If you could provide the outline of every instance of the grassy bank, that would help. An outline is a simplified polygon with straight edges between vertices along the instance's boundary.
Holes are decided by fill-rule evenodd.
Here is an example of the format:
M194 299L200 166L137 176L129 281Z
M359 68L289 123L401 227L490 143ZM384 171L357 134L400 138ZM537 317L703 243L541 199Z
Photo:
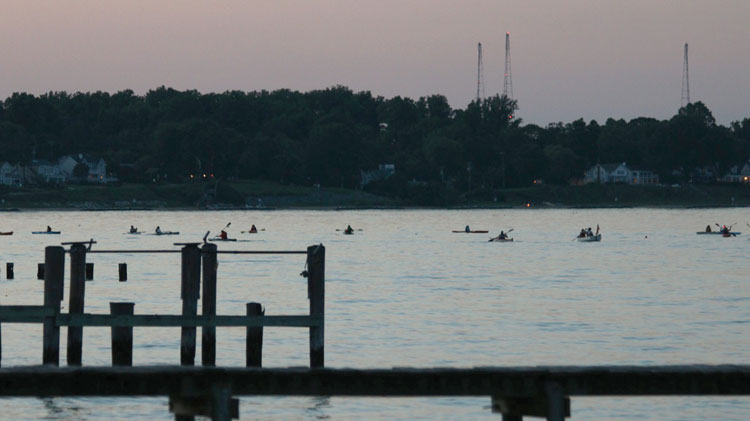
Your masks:
M70 185L52 188L1 189L2 208L39 209L63 208L82 209L163 209L184 208L191 209L214 208L365 208L422 206L422 203L376 195L358 190L296 186L260 181L233 181L216 184L197 183L191 184L128 184L103 186L99 185ZM542 185L532 187L507 189L462 196L437 207L524 207L528 205L534 207L631 207L644 206L667 207L705 207L750 206L750 185L687 185L678 187L662 186L597 185L577 186L560 186Z

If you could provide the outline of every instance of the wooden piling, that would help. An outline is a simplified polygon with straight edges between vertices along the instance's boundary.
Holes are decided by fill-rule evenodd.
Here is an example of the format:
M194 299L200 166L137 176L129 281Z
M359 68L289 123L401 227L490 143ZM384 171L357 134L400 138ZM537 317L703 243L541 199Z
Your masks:
M10 262L7 262L6 265L6 279L10 280L13 279L14 279L14 263Z
M76 243L71 246L69 253L70 257L70 281L69 314L81 314L84 312L85 290L86 252L86 246L82 243ZM83 326L68 326L67 356L67 365L80 366L82 362L82 350Z
M216 315L217 277L217 244L207 243L202 246L202 273L203 277L202 282L203 295L202 302L202 314L212 316ZM215 366L216 362L216 328L213 326L202 326L202 339L201 343L202 351L202 366Z
M64 248L60 246L49 246L45 248L45 263L47 268L44 279L44 307L55 309L54 310L55 315L59 315L63 292L65 253ZM59 355L60 329L55 322L55 316L45 317L43 324L43 364L48 364L59 365Z
M126 282L127 280L127 263L119 263L118 267L119 281L120 282Z
M258 327L246 327L246 367L261 367L262 364L263 325ZM251 302L246 304L247 308L247 316L260 316L264 315L264 310L260 303Z
M45 270L45 266L44 263L38 263L37 274L37 279L39 280L43 280L45 279L44 272L45 274L44 268Z
M86 281L90 281L94 280L94 263L86 263L85 270Z
M132 366L133 342L133 327L111 327L112 362L113 366ZM134 303L130 302L120 302L122 303L110 302L110 315L134 315Z
M320 245L308 247L307 252L308 282L308 289L310 305L310 316L314 316L319 318L320 324L317 326L310 327L309 334L310 366L314 368L320 367L324 367L324 329L325 285L324 278L325 248L321 243Z
M182 300L182 316L193 316L197 315L197 302L199 296L201 261L201 253L196 244L188 244L183 247L181 252L182 262L182 274L181 278ZM195 364L196 342L196 326L183 326L181 329L181 365L187 365L191 366Z

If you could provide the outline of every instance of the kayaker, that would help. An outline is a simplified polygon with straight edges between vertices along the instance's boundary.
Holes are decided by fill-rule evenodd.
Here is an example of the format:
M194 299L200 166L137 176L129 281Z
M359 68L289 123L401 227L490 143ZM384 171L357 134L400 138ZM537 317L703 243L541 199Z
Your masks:
M466 233L470 233L471 230L470 229L469 225L466 225L465 230Z
M729 228L725 225L723 225L721 229L721 233L724 234L729 234Z
M155 234L159 235L163 233L162 232L160 228L160 226L157 226L155 230Z
M137 228L132 225L131 224L130 231L128 232L132 233L136 233L137 232Z
M248 231L251 233L257 233L257 229L255 225L253 224L250 230Z
M498 237L501 240L505 240L507 237L508 236L504 233L505 232L501 230L501 231Z
M705 231L705 232L709 233L712 232L711 226L709 225L707 225Z
M582 238L586 237L586 233L587 234L585 229L583 228L582 227L580 234L579 232L578 238Z
M225 230L221 230L219 237L219 238L223 240L227 240L228 238L227 232Z
M586 236L588 237L592 237L594 235L592 231L592 228L590 227L588 227L586 232Z
M50 232L52 231L52 228L49 226L47 226L47 230L45 231Z
M353 227L352 229L351 225L348 225L344 232L347 234L352 234L353 232Z

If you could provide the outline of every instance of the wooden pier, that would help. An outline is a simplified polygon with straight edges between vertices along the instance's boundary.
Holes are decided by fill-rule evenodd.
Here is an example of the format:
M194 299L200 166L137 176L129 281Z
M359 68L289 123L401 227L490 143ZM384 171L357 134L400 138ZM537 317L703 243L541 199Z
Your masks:
M306 251L221 251L213 244L187 243L178 250L90 250L91 242L76 242L67 250L60 246L46 247L42 272L44 280L44 306L0 306L0 323L35 323L43 325L42 366L0 368L0 397L161 396L169 398L169 407L179 421L191 420L200 415L223 421L239 417L237 396L278 396L487 397L493 412L501 414L503 421L520 421L525 416L560 421L571 415L571 396L719 396L750 395L750 365L616 366L586 367L510 367L450 368L340 369L324 368L325 248L321 245L308 247ZM85 313L85 291L87 272L86 256L91 253L180 253L182 265L181 286L182 314L137 314L135 303L110 303L110 314ZM223 254L305 254L308 295L310 310L306 315L266 315L260 302L247 303L245 316L218 315L216 303L217 257ZM309 329L310 368L262 368L263 327L292 327ZM181 328L180 366L132 367L134 327L177 327ZM216 327L244 326L246 330L246 368L216 368ZM84 367L82 357L83 329L92 326L111 327L112 367ZM70 300L67 313L61 313L66 252L70 260ZM67 367L59 367L60 329L67 326L68 347ZM201 328L201 366L195 367L197 328ZM126 270L121 263L118 268L121 282L127 282ZM201 311L198 315L198 301L202 292Z

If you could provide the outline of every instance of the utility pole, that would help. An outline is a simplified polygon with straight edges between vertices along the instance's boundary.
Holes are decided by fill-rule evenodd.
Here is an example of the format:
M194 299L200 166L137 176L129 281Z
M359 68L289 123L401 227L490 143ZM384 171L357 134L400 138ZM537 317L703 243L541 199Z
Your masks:
M477 85L476 98L478 102L485 98L484 75L483 67L482 46L481 41L478 45L478 52L477 75Z
M503 95L513 100L513 92L512 79L511 64L510 41L510 33L506 31L505 48L505 69L504 76Z
M684 60L682 82L681 107L690 104L690 96L689 73L688 50L688 45L689 44L685 43L684 48Z

